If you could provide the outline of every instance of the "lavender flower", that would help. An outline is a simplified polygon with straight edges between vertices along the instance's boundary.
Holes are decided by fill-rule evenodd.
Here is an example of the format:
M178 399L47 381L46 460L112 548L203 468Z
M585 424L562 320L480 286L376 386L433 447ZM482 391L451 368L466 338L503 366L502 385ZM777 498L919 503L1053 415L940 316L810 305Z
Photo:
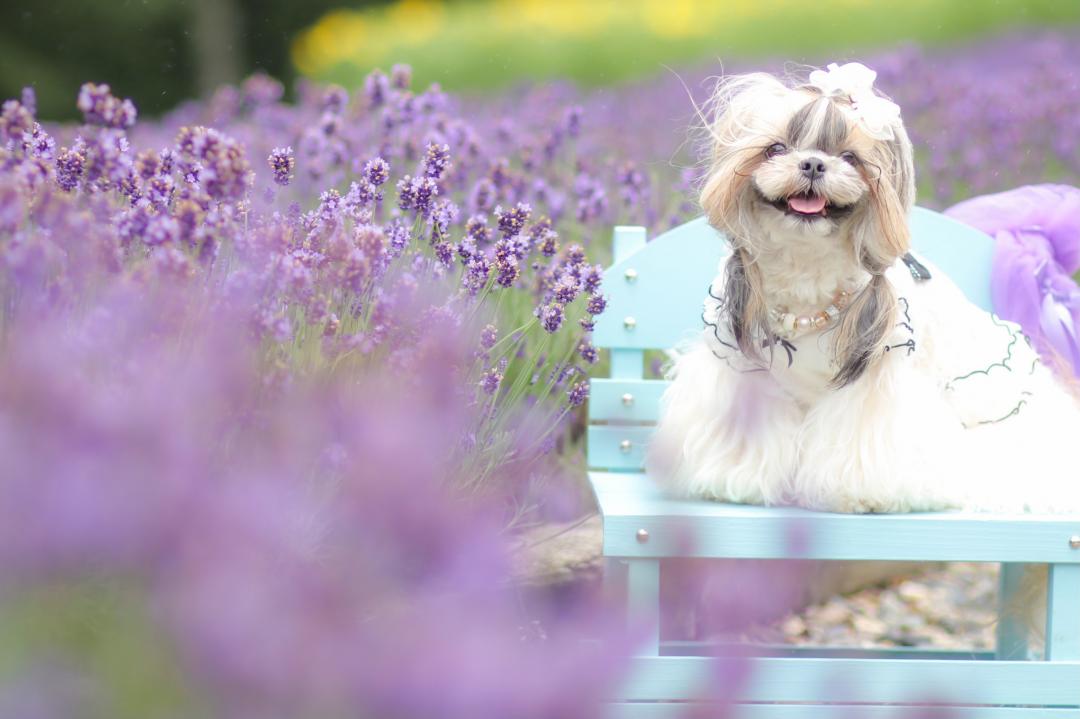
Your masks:
M26 86L21 89L20 102L30 114L36 116L37 112L37 100L35 88L31 86Z
M517 203L514 207L504 212L501 208L496 208L495 213L497 220L499 230L503 237L507 238L515 236L521 233L531 214L531 207L525 203Z
M429 143L427 147L422 169L423 175L436 181L442 180L446 172L451 166L449 152L449 146L445 144L440 145L433 143Z
M382 107L387 101L390 91L390 82L386 75L381 71L376 69L369 74L365 79L364 86L364 94L367 104L370 109L376 109Z
M398 196L398 205L403 210L414 210L418 216L426 217L430 214L433 201L438 192L438 187L434 180L428 177L421 177L415 178L407 175L397 183Z
M281 186L287 186L293 178L293 171L295 167L295 159L292 147L288 146L283 148L279 147L273 149L267 159L268 164L273 174L273 178L275 183Z
M196 181L211 198L218 200L227 200L237 201L243 198L247 191L251 178L251 172L241 147L236 141L212 128L201 127L184 127L179 131L176 143L182 158L197 170Z
M390 167L388 163L380 157L376 157L366 162L363 168L363 173L369 183L375 187L380 187L389 179Z
M567 109L564 114L562 127L561 129L569 136L575 138L579 136L581 132L581 122L584 112L583 108L579 106L574 106Z
M577 296L580 290L580 284L578 280L568 273L560 276L553 286L551 294L554 300L560 304L565 305L571 303Z
M491 396L497 392L503 379L503 375L496 366L484 371L480 381L480 386L484 394Z
M448 236L451 225L456 222L459 216L459 210L457 206L448 200L442 200L436 203L429 219L431 226L431 239L434 242L444 239Z
M559 249L558 236L554 231L547 231L537 242L540 252L546 257L552 257L556 255Z
M335 85L331 85L324 89L321 105L322 112L334 115L339 115L346 109L349 99L348 92L342 87Z
M473 212L480 213L490 212L494 209L498 191L493 181L487 178L483 178L477 182L472 191L470 197L470 206Z
M603 275L603 268L598 265L586 266L581 271L581 287L584 292L590 295L596 294L599 290L601 286Z
M591 365L597 363L599 359L598 349L589 342L584 340L579 344L578 351L579 356L587 363Z
M80 152L81 144L71 149L62 148L56 159L56 178L58 186L66 192L71 192L76 188L84 172L86 157Z
M484 245L490 242L493 236L493 232L487 225L487 218L482 215L473 215L466 221L466 234L470 238L478 245Z
M270 105L281 100L284 93L284 87L279 81L263 73L256 73L246 78L240 89L246 104L256 107Z
M451 243L444 241L439 241L434 244L434 250L435 256L439 263L445 268L449 269L454 266L455 247Z
M563 306L553 302L536 308L535 314L539 319L541 325L546 332L551 333L557 332L562 326L565 318L565 314Z
M491 269L491 264L484 256L473 256L468 260L462 280L463 286L471 296L475 296L486 284L490 275Z
M120 100L111 94L109 85L105 84L96 85L92 83L85 83L81 88L78 96L77 107L83 114L86 124L113 128L124 129L129 128L135 124L137 117L137 112L135 107L129 99Z
M391 67L390 83L395 89L405 91L411 87L412 79L412 68L406 64L396 64Z
M567 392L567 398L568 402L571 407L578 407L585 403L589 395L590 386L588 381L580 381L573 384Z
M176 219L170 216L158 214L149 219L143 235L145 243L152 246L171 244L175 243L179 237L179 224Z
M21 142L23 135L32 130L34 123L34 114L21 103L15 100L6 100L0 107L0 138L4 143L11 142Z
M385 234L388 239L389 253L390 257L398 257L404 252L408 244L410 237L409 229L399 221L395 221L386 227Z
M507 288L512 287L518 279L520 275L520 267L517 259L511 255L507 255L502 257L497 257L495 262L496 278L496 284L502 287Z

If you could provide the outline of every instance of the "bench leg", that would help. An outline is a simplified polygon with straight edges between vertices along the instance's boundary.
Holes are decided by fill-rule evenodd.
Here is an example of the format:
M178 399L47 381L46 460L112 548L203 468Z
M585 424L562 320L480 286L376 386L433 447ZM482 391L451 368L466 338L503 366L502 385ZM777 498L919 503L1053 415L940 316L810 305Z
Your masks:
M626 560L616 558L604 557L603 562L603 568L602 585L605 598L615 607L625 612L626 607L628 567Z
M627 563L627 583L628 615L633 627L640 627L646 634L640 654L650 656L659 655L660 583L660 559L629 559Z
M1018 601L1018 595L1028 565L1020 563L1002 563L1000 571L999 596L999 615L996 636L996 660L1023 660L1028 658L1028 632L1023 610Z
M1049 568L1045 660L1080 660L1080 564L1051 564Z

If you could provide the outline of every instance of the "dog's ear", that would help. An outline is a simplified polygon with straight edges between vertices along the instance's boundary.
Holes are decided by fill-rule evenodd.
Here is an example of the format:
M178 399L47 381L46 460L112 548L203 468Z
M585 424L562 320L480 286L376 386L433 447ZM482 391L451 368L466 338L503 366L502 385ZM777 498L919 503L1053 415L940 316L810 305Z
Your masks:
M725 234L734 251L725 268L725 312L740 350L747 358L763 360L763 350L755 342L768 335L768 324L761 276L748 251L747 240L753 232L751 174L764 159L764 148L783 130L778 121L786 120L792 91L777 78L763 73L724 77L717 84L705 116L704 155L708 162L700 194L700 204L710 224Z
M763 153L769 137L783 129L776 126L777 118L787 118L787 105L792 91L778 79L766 73L743 74L720 79L702 117L705 123L703 156L707 158L707 166L700 192L700 203L711 225L726 234L735 244L750 230L749 218L745 216L749 203L743 200L750 189L750 175L764 159Z
M910 249L910 233L907 217L914 203L915 189L912 145L898 117L891 128L892 138L875 142L874 150L863 166L864 177L869 187L869 200L852 226L851 238L856 255L862 265L871 275L871 280L842 315L833 337L833 349L840 366L831 383L838 387L851 383L864 373L874 359L882 354L887 337L895 325L897 299L894 290L883 274L901 256Z
M892 138L875 142L870 157L866 158L860 170L869 188L869 201L861 214L852 225L852 240L857 258L872 274L884 270L910 249L910 236L907 218L915 200L915 184L912 145L902 124L898 118L891 128Z

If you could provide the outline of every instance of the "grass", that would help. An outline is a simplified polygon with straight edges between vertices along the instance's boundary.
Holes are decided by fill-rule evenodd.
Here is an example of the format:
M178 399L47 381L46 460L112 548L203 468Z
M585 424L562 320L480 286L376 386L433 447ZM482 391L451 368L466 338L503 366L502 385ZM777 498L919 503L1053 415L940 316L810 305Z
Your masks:
M852 57L865 50L913 42L929 45L948 44L1006 28L1080 22L1080 3L1040 0L949 1L943 0L824 0L812 3L788 0L734 0L722 3L709 0L513 0L445 3L428 0L407 0L380 11L334 11L300 34L293 45L293 58L301 73L352 87L372 68L403 62L411 64L420 87L434 80L453 90L491 89L525 80L567 78L585 85L607 85L658 72L666 65L705 60L778 56L797 61Z

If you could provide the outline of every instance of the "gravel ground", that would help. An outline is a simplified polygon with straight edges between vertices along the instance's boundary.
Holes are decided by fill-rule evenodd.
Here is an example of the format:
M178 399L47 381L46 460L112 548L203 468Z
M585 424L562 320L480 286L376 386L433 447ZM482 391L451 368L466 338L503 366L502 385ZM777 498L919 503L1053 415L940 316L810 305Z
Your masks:
M919 647L948 649L993 650L997 615L997 564L955 563L847 594L825 593L831 596L768 625L756 627L737 636L726 635L725 640L866 648L881 647ZM560 527L545 527L529 534L518 556L517 581L531 587L571 586L600 580L600 518L594 517L584 522ZM835 591L846 584L874 581L871 574L852 573L848 578L843 574L819 580L818 596L831 585Z
M884 587L866 589L847 596L837 596L792 615L771 626L754 630L745 638L760 641L856 647L926 647L981 650L993 649L997 603L997 565L957 563L913 578L893 582Z

